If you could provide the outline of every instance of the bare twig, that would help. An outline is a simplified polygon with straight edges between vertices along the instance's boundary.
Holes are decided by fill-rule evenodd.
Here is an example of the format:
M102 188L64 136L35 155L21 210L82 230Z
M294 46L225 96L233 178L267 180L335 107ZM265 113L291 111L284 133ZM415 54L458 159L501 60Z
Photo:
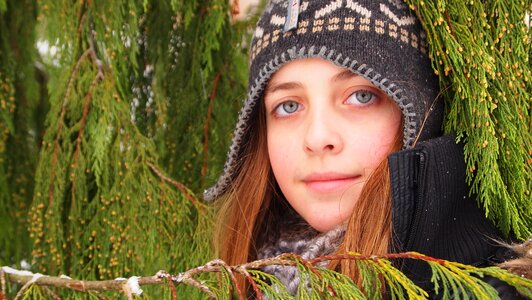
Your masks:
M252 287L255 293L257 300L262 300L262 294L259 289L257 285L247 270L243 268L241 268L237 270L237 271L245 275L245 277L248 282Z
M23 286L19 291L15 297L14 300L22 299L20 298L23 297L23 296L25 292L32 284L37 283L32 280L34 279L29 279Z
M219 80L220 80L221 74L222 73L218 72L214 80L214 82L209 99L210 99L205 123L204 128L204 134L203 157L203 162L201 172L202 178L205 177L207 169L208 147L209 139L209 135L210 123L212 116L213 107Z
M81 292L94 291L122 291L123 286L128 283L124 280L113 280L91 281L86 281L49 276L41 277L33 282L32 281L33 276L29 275L20 275L7 273L8 280L12 282L25 285L34 283L40 286L52 286L60 288L65 288ZM138 280L140 285L158 285L164 282L162 279L156 276L150 276L146 277L140 277Z
M200 283L200 282L193 278L193 276L202 273L201 269L208 269L209 262L207 265L192 269L188 271L181 273L177 275L170 275L164 271L160 271L155 275L161 278L170 278L174 283L181 284L189 285L197 288L201 291L208 295L212 299L217 299L216 295L206 286ZM218 271L219 269L215 270Z
M177 300L177 296L175 286L173 283L173 281L168 277L166 277L168 284L171 290L172 295L172 299L174 300Z
M451 21L450 14L447 8L445 11L446 20L450 30L451 34L454 38L457 38L456 34L455 34L453 26Z
M301 262L302 263L311 271L321 279L321 275L315 267L314 267L312 262L305 260L300 256L295 254L289 253L290 254L285 254L284 256L293 258Z
M169 183L178 189L181 193L185 195L185 197L195 204L196 206L201 207L202 207L200 204L199 199L195 197L193 193L183 184L172 179L166 176L152 164L151 163L147 163L147 164L153 172L165 182Z
M235 288L240 299L244 300L245 298L242 293L235 276L232 268L228 266L227 265L224 261L220 260L216 260L212 262L219 265L222 267L228 272L234 287Z

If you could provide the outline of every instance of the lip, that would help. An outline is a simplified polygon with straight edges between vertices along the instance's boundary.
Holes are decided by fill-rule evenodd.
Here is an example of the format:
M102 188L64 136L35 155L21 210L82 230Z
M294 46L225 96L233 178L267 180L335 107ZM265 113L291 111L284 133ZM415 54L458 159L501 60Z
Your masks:
M320 193L329 192L333 192L338 190L342 190L351 185L355 183L362 175L356 175L346 174L331 172L326 173L314 173L307 176L303 178L303 181L308 188L312 191Z

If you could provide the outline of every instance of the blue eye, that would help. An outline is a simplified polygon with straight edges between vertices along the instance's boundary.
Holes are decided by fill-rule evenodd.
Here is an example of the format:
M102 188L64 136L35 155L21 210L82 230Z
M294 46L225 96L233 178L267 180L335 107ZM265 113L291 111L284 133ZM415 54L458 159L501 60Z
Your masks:
M350 95L346 101L348 104L357 105L361 105L361 106L370 104L371 102L375 101L378 97L375 93L369 90L358 90Z
M278 115L282 116L286 116L294 113L299 110L300 106L300 104L294 101L287 101L282 103L275 108L275 113Z

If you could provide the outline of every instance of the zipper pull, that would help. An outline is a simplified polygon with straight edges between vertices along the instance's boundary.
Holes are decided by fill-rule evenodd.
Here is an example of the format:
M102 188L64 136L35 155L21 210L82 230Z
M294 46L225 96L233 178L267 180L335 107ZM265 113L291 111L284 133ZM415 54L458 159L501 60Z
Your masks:
M288 32L289 31L297 28L299 12L300 8L300 0L288 0L288 6L286 20L284 27L284 32Z

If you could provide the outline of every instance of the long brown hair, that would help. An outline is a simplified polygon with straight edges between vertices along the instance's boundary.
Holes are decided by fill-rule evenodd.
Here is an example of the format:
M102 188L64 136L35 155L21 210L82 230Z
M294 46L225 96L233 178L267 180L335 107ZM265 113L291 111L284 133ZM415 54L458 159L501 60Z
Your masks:
M256 249L261 246L263 236L274 233L279 214L285 204L282 197L277 197L277 191L267 152L266 125L263 105L259 104L258 114L249 131L253 133L244 147L241 166L229 192L218 200L221 206L219 210L215 236L215 248L219 257L230 265L241 264L256 259ZM390 183L387 160L385 158L374 171L365 184L348 222L344 240L337 252L344 253L351 251L366 254L384 254L389 251L391 235L391 198ZM360 285L354 261L331 262L330 267L338 270L352 278ZM399 131L391 151L400 150L402 142L402 135Z
M242 162L230 190L218 201L220 205L215 232L215 250L219 257L230 265L245 263L255 258L257 234L265 215L269 210L272 195L271 190L272 174L267 149L265 121L262 105L259 104L257 122L252 122L249 132L255 133L249 135L243 150Z
M347 224L344 240L336 253L341 253L354 252L362 254L380 255L389 253L391 244L392 224L392 210L391 187L388 163L387 159L384 159L373 172L367 180L355 205L350 218ZM335 269L339 268L341 273L350 276L360 287L362 282L357 270L356 261L352 260L343 260L340 262L333 262L328 266ZM402 134L398 133L390 152L400 150L402 145Z

